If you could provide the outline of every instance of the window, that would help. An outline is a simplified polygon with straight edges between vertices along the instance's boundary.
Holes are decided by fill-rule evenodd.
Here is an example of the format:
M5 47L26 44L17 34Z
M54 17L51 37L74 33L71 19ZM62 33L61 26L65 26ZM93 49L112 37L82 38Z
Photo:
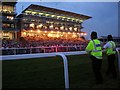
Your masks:
M33 23L29 25L31 26L30 27L34 28L35 25Z
M2 5L0 5L0 13L2 10Z
M7 16L7 19L12 20L13 20L13 16Z
M12 6L8 6L4 5L3 8L4 13L5 12L10 12L8 13L14 12L14 7Z
M3 24L3 28L10 28L10 24Z
M13 24L11 24L11 28L15 28L15 25Z

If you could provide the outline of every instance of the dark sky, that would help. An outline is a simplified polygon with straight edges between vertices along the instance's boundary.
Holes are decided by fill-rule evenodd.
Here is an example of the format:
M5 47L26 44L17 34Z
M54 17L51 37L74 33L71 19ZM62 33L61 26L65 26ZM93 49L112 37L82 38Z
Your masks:
M118 36L118 3L116 2L20 2L16 4L16 8L18 14L19 13L23 10L28 6L31 4L36 4L49 7L55 8L67 11L74 12L80 14L82 14L87 15L92 17L91 19L87 20L82 24L84 28L84 29L81 30L87 32L87 38L89 38L89 36L92 31L96 31L98 32L98 36L105 36L109 34L112 34L114 36Z

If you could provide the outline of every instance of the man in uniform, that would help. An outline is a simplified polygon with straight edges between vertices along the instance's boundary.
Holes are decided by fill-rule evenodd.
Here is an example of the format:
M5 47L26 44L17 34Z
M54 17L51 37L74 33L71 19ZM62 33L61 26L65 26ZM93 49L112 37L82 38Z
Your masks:
M92 32L91 35L91 39L86 48L86 50L89 54L90 52L90 58L92 62L92 66L96 81L96 84L102 84L103 82L103 78L101 72L102 58L102 50L101 43L97 38L97 32Z
M115 62L114 64L115 60L116 54L115 56L116 52L116 46L113 40L113 39L112 35L108 35L107 37L108 41L103 47L106 51L108 62L108 68L106 74L107 75L113 74L112 75L112 76L115 80L117 77L116 69L115 66Z

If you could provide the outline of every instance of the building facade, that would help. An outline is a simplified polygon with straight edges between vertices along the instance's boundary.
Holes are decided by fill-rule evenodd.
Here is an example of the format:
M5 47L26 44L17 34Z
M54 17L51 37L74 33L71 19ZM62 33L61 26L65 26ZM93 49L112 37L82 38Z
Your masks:
M1 15L0 19L2 23L1 24L1 28L2 26L1 30L2 28L0 35L1 33L0 37L1 39L5 38L10 39L16 39L17 37L17 30L18 32L17 25L17 20L15 18L16 14L17 16L16 11L16 6L15 6L17 2L1 2L0 7L0 11Z
M28 36L37 37L49 37L66 38L79 38L81 34L82 35L86 35L86 33L81 31L82 27L83 29L82 25L83 21L88 19L92 17L90 17L85 15L78 14L71 12L60 10L52 8L42 6L38 5L31 4L31 5L26 8L26 9L22 11L23 12L16 17L19 19L18 27L20 31L18 36L23 37L30 37Z

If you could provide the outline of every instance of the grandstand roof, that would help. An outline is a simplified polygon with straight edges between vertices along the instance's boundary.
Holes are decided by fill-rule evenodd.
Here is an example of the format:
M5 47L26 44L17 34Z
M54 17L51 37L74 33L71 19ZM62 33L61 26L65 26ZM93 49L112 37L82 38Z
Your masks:
M54 13L67 15L72 16L79 18L87 19L92 18L92 17L84 15L71 12L57 9L43 6L39 5L32 4L29 6L24 10L21 12L23 13L27 10L39 10L43 11L52 12Z

